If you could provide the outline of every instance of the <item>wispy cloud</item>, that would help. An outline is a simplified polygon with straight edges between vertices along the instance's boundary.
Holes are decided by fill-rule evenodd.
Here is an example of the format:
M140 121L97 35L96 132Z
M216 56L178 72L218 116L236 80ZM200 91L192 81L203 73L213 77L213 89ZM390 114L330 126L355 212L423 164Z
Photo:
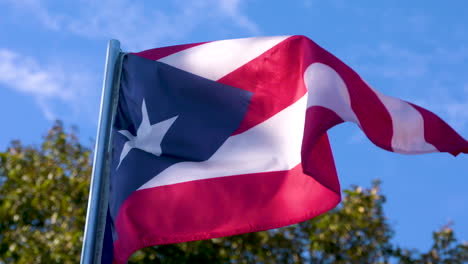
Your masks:
M465 72L468 56L468 49L461 47L448 49L442 45L435 45L423 51L387 42L373 47L354 47L350 56L352 64L365 79L374 79L376 88L384 91L390 95L402 98L422 106L434 112L440 116L456 129L464 134L468 129L468 84L468 77Z
M66 98L70 97L70 93L68 91L61 89L60 80L56 77L57 75L49 71L42 70L36 62L30 58L24 57L10 50L2 49L0 51L0 73L0 81L21 92L43 97L53 97Z
M420 94L409 100L435 113L441 117L463 136L468 139L468 88L460 93L459 89L456 89L457 93L454 93L450 87L439 87L437 92L436 89L429 89L430 91L425 94ZM468 87L468 85L464 86Z
M65 73L63 67L56 67L48 65L41 65L33 59L22 55L7 49L0 49L0 83L21 93L34 97L38 105L47 119L52 120L58 118L53 108L54 101L65 102L70 103L83 96L86 90L81 88L90 80L85 74L77 73Z
M44 1L40 0L3 0L3 3L10 5L14 10L21 11L25 13L24 15L19 17L23 17L25 15L30 18L34 18L38 19L38 21L49 29L58 30L60 29L60 16L50 14L46 5Z
M246 0L194 0L190 1L178 0L163 4L157 3L144 3L128 0L79 0L68 3L65 9L58 1L50 0L3 0L0 4L10 13L15 15L11 18L25 17L39 25L44 29L63 34L72 34L82 39L106 39L115 38L121 40L125 50L139 50L158 46L161 42L168 43L182 40L197 30L205 27L223 32L228 28L235 28L240 29L249 34L257 34L259 30L256 24L241 11ZM34 97L43 114L49 119L57 118L54 105L61 104L66 104L77 111L82 111L78 102L83 101L84 93L93 103L98 96L87 87L98 87L101 73L97 74L89 72L78 72L69 64L59 60L57 64L44 63L35 58L26 56L9 49L0 49L0 83L18 92Z
M449 122L453 124L456 128L457 127L461 129L464 128L468 126L468 100L464 101L466 102L459 102L447 103L445 106L445 110L447 113L449 117Z
M243 0L208 0L174 1L169 9L156 6L128 0L104 0L100 1L86 0L77 0L70 4L71 8L67 14L63 9L61 14L53 11L52 5L53 1L47 0L29 0L21 1L5 0L17 9L27 13L36 19L47 29L70 32L82 37L93 38L116 38L122 40L130 49L139 49L152 47L162 40L169 41L181 39L195 30L201 25L207 25L223 28L230 26L235 26L250 34L258 34L260 30L257 25L242 12Z
M403 80L407 80L409 78L418 78L423 76L428 73L430 57L426 54L422 54L416 51L403 48L392 43L385 42L376 45L372 47L356 46L348 53L350 58L353 63L357 63L361 71L368 75L374 75L387 78Z
M432 104L437 106L437 110L444 114L447 118L447 120L454 128L464 132L468 132L468 83L466 83L462 94L453 95L449 94L435 98L432 98ZM468 133L463 133L464 137L468 138Z
M251 33L256 33L260 32L258 26L245 15L242 13L241 8L242 1L240 0L222 0L218 1L215 1L215 3L218 3L222 14L224 14L230 16L232 20L240 26L245 29Z

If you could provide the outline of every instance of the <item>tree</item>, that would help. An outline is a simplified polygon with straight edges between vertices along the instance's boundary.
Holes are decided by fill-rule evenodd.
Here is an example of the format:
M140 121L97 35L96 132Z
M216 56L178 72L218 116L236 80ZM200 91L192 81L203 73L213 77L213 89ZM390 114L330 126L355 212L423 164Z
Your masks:
M427 253L420 253L416 251L412 251L399 248L395 251L395 255L399 258L401 264L430 264L434 263L453 264L457 264L468 263L468 243L458 243L450 224L446 224L439 231L433 232L433 239L434 243Z
M0 153L0 174L1 178L0 197L0 263L76 263L80 255L85 218L91 168L90 163L90 150L79 143L77 139L73 133L65 133L62 124L58 122L52 128L45 137L43 142L39 147L33 146L24 146L18 141L14 141L5 152Z
M308 252L310 252L310 263L387 263L392 255L392 244L389 242L393 235L393 231L383 213L383 205L385 201L385 197L381 194L379 189L380 181L374 181L372 188L363 190L361 187L355 186L348 190L345 190L345 195L341 204L329 213L322 215L313 221L309 221L299 224L304 227L304 233L308 234Z
M141 250L132 256L130 263L324 263L468 263L468 245L457 241L453 230L448 225L433 234L434 243L427 253L404 249L390 243L394 232L384 215L383 206L385 199L379 188L380 183L376 180L371 187L366 189L356 186L344 191L343 201L337 208L312 220L274 230L200 241L152 247ZM79 142L74 132L67 133L61 123L57 122L47 134L40 146L24 146L18 141L13 141L5 151L0 153L0 263L77 263L80 256L87 204L91 168L90 149Z

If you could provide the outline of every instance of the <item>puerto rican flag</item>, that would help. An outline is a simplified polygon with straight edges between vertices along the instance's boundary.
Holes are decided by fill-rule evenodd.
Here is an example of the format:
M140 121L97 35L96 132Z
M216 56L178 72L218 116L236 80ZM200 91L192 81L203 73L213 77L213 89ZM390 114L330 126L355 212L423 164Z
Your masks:
M102 262L124 263L138 249L149 246L205 239L276 228L310 219L335 207L340 201L340 188L326 130L345 121L356 123L375 145L389 151L408 154L433 152L468 153L468 143L443 121L431 112L415 105L380 93L371 87L354 71L334 56L304 36L281 36L227 40L159 48L126 55L124 59L117 111L114 124L109 206Z

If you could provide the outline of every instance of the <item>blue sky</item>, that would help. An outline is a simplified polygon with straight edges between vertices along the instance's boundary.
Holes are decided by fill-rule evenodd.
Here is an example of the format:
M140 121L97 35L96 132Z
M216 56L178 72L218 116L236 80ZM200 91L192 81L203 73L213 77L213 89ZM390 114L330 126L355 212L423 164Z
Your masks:
M423 106L441 116L463 136L468 139L468 33L468 4L464 1L393 1L298 0L290 1L242 0L141 1L119 0L86 0L64 1L42 0L0 0L0 116L4 129L0 129L0 149L5 149L11 139L19 139L26 143L38 143L55 118L63 120L67 126L78 125L83 143L90 144L95 136L107 39L119 38L125 51L137 51L160 46L239 37L301 34L309 37L351 66L371 85L385 94L395 96ZM372 145L355 125L345 124L331 129L330 135L342 186L347 188L351 184L369 186L372 179L379 178L383 181L382 189L387 196L386 213L397 232L395 240L400 245L412 248L428 249L431 239L431 232L452 220L459 239L468 241L468 155L461 155L455 158L448 154L432 154L409 156L387 152Z

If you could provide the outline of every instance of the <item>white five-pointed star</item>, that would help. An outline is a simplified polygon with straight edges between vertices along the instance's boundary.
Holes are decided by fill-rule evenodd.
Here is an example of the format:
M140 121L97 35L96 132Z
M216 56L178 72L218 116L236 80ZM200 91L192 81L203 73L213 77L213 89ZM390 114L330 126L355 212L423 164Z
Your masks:
M126 137L130 140L126 142L123 148L120 156L120 160L117 167L118 169L122 161L127 155L131 149L136 148L155 155L158 156L162 155L161 144L162 140L167 132L174 122L178 117L178 116L173 117L155 124L151 125L149 120L146 105L143 99L142 108L142 121L137 131L136 136L133 136L128 130L123 130L117 131Z

